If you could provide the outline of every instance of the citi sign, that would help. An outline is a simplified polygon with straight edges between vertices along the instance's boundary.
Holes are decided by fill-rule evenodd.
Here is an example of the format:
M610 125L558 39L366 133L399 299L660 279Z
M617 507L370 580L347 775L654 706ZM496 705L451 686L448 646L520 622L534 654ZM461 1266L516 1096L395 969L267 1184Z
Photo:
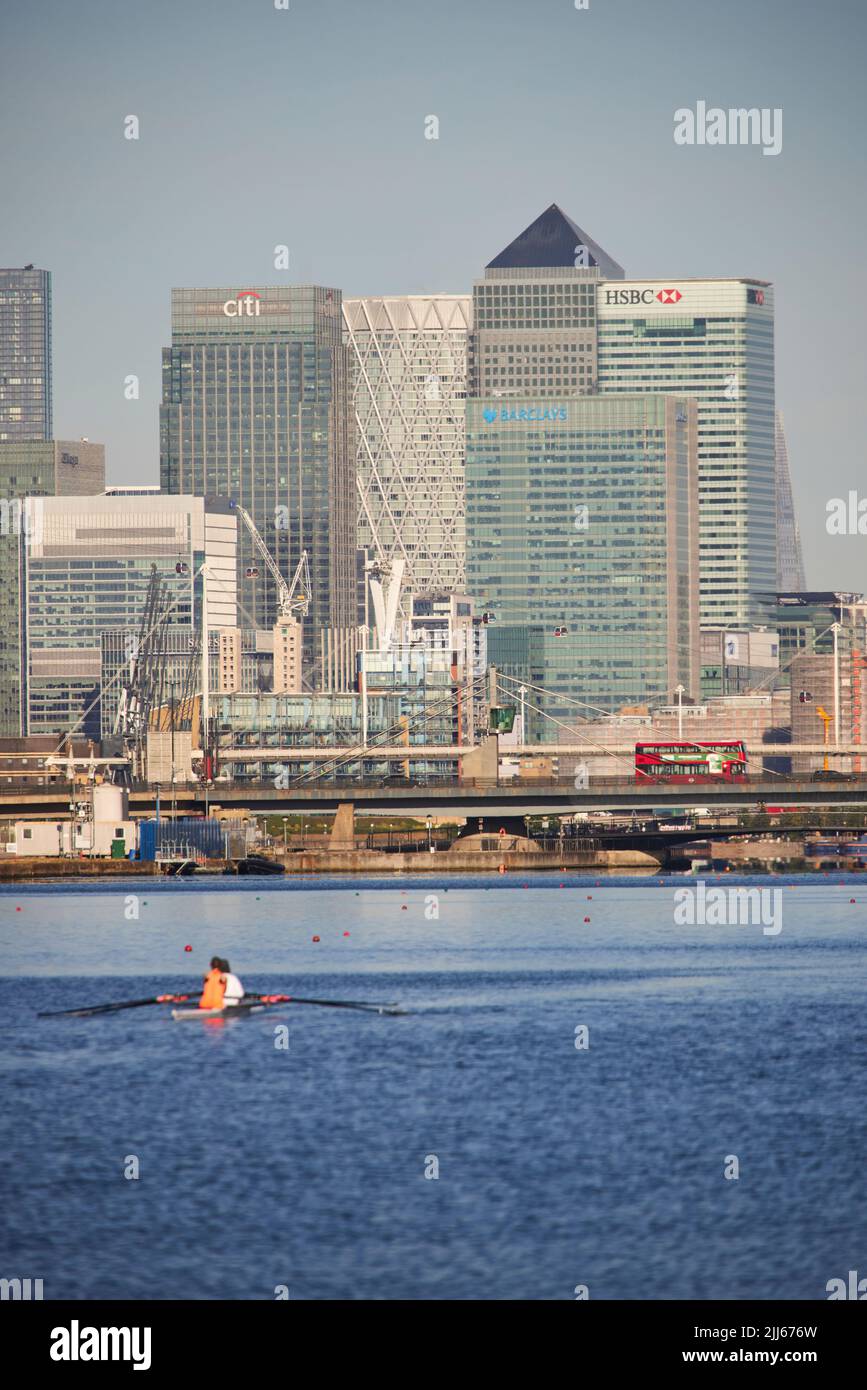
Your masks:
M664 288L655 292L651 289L640 290L636 289L622 289L606 291L605 304L652 304L654 299L663 304L677 304L683 296L677 288Z
M223 305L223 313L228 317L258 317L260 312L260 296L256 291L246 290L238 293L237 297L226 301Z

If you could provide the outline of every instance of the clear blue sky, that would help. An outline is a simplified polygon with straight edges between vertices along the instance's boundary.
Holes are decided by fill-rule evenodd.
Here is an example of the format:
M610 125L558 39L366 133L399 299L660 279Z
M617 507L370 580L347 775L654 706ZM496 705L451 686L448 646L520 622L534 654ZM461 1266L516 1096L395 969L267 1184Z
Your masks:
M635 277L753 275L776 283L778 403L784 412L810 586L867 589L867 538L828 537L824 503L856 487L867 497L867 349L864 260L867 3L849 0L593 0L584 12L567 0L289 0L289 11L275 11L272 0L44 0L26 5L0 0L0 265L37 264L54 274L55 435L104 440L112 481L157 481L160 348L168 342L172 285L320 282L340 286L346 294L468 290L486 262L554 200ZM773 159L754 147L680 148L673 142L673 112L702 100L718 106L782 107L783 151ZM139 402L124 400L123 379L132 372L142 379ZM273 246L290 246L289 275L273 270ZM141 119L140 141L122 138L127 114ZM424 140L424 117L439 117L440 140Z

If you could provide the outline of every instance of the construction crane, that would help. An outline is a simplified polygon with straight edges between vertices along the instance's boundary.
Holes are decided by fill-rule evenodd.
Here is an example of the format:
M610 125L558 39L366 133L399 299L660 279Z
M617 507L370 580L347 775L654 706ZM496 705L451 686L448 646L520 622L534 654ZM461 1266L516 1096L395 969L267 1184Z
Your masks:
M307 551L303 550L290 584L285 580L247 510L235 501L232 505L243 521L257 551L275 582L277 588L278 606L280 617L298 620L307 616L312 597L312 590ZM256 566L248 568L248 577L255 577Z

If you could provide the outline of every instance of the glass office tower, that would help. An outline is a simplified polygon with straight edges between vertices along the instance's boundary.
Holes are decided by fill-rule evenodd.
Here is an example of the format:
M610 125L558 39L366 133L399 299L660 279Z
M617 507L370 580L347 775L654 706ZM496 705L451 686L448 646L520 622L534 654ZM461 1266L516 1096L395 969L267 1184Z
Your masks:
M525 397L467 402L467 514L468 588L488 614L488 657L502 672L545 691L527 690L529 737L555 743L565 734L562 726L648 700L669 697L678 684L697 693L699 667L696 405L689 399L646 395L616 397Z
M176 289L172 291L172 346L163 351L163 400L161 410L161 483L163 492L226 496L246 507L283 576L290 579L304 549L308 554L313 593L305 633L305 657L311 663L316 629L352 626L356 620L356 510L355 455L350 426L348 348L344 345L340 290L320 287L249 288ZM277 615L276 586L244 527L239 525L239 602L241 622L251 627L271 628Z
M50 440L52 432L51 329L51 272L29 266L19 269L0 268L0 443Z
M774 369L774 290L766 282L747 279L626 281L600 285L597 291L598 383L600 393L673 392L697 399L700 521L700 610L702 627L738 627L762 621L760 593L775 588L777 574L777 498L775 468Z

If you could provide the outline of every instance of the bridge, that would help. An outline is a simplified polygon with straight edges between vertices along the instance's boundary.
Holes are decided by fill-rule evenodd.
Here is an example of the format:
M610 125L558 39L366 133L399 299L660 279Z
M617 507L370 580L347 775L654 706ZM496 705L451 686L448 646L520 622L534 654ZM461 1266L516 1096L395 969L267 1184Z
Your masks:
M611 812L666 813L682 808L707 807L710 811L745 810L754 812L769 806L807 807L815 811L867 807L867 774L846 781L814 781L781 776L747 778L737 783L702 777L692 783L636 782L634 776L591 779L589 786L576 788L571 778L551 780L529 778L500 783L478 781L386 784L358 784L342 778L336 781L300 781L282 789L269 782L235 782L157 788L140 784L129 787L130 813L136 817L153 816L159 798L160 814L201 815L217 809L247 811L257 815L334 813L340 805L351 805L356 813L421 818L450 816L482 819L484 830L496 829L501 817L558 816ZM52 787L6 786L0 793L0 819L64 819L70 815L70 786L58 783ZM76 789L76 801L86 800L87 792Z

